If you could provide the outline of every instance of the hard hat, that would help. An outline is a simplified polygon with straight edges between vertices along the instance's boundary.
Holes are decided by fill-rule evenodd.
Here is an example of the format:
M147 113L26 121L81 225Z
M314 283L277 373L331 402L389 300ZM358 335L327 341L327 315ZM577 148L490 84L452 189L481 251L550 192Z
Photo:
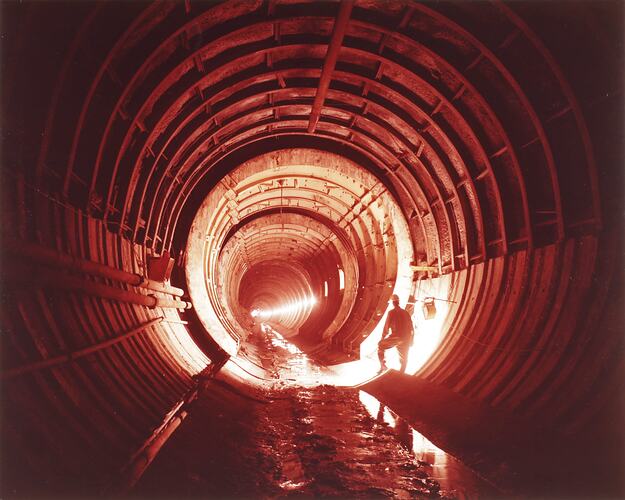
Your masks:
M400 300L398 295L397 294L393 294L391 297L391 301L395 302L399 302L399 300Z

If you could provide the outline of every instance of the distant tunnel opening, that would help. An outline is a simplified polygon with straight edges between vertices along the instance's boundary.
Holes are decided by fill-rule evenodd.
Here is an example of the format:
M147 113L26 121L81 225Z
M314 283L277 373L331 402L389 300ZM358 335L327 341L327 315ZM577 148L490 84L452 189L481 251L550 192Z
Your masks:
M229 354L235 354L253 330L252 310L284 310L269 318L288 337L296 337L317 353L317 357L338 363L360 358L360 345L375 330L381 330L382 313L392 292L399 294L405 303L413 294L412 266L414 262L413 240L403 211L383 182L361 166L346 157L316 149L292 148L272 152L250 159L228 173L215 185L202 203L193 221L186 253L186 273L190 294L198 314L207 331ZM324 295L325 282L329 292Z

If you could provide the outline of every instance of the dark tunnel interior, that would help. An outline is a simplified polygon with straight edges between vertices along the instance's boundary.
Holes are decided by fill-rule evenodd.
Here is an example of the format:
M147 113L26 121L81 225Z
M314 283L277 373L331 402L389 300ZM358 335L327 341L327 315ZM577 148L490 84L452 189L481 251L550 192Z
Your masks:
M283 348L315 368L317 385L338 401L356 387L391 411L393 426L408 422L501 489L501 495L535 497L625 497L624 227L624 3L620 1L517 1L303 0L57 1L1 2L2 376L1 493L4 498L126 496L147 470L135 493L148 495L147 481L159 476L159 450L194 425L209 434L211 426L196 423L213 408L238 419L229 389L256 399L298 387L297 381L274 372ZM377 351L392 293L408 308L416 332L403 374L397 357L389 353L389 370L380 372ZM282 414L300 411L277 398L257 420L270 422ZM239 455L254 449L242 437L220 444ZM549 463L540 480L532 473L531 462ZM274 498L290 494L249 490L248 494ZM315 412L322 404L313 389L308 407Z

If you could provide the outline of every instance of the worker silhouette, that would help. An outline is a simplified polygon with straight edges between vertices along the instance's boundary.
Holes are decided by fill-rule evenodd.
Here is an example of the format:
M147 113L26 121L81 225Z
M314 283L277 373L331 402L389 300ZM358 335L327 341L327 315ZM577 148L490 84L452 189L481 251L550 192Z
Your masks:
M405 372L408 360L408 353L413 340L414 332L411 315L399 305L399 298L396 294L392 294L391 301L394 307L388 312L382 334L382 339L378 345L378 356L381 366L380 371L387 369L384 357L386 350L396 347L399 353L401 363L401 367L400 371Z

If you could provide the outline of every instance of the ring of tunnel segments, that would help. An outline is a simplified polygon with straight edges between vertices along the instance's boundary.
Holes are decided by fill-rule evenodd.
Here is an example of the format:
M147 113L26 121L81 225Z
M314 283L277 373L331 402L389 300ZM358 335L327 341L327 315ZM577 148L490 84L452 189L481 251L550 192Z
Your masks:
M352 160L334 153L305 148L291 148L263 154L247 161L224 176L206 196L193 221L186 249L186 275L191 299L202 324L224 351L235 356L241 342L249 336L251 311L255 309L270 309L314 297L316 303L277 320L286 333L304 335L320 345L336 345L355 350L382 320L378 311L384 310L391 293L398 293L403 301L408 299L412 281L411 263L415 254L406 220L396 200L381 180Z

